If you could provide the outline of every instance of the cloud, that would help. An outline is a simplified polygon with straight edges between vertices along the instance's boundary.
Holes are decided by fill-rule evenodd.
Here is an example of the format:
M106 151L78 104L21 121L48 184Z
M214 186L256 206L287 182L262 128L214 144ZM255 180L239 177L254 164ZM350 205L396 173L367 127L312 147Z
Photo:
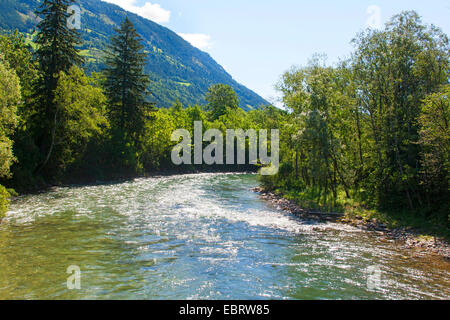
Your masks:
M102 1L114 4L119 6L126 10L158 23L166 23L170 21L171 16L171 12L163 8L157 3L146 2L142 5L137 4L138 0L102 0ZM203 50L211 48L211 36L206 34L191 34L179 33L177 34L183 38L191 44L196 47ZM180 17L182 14L180 11L179 13Z
M180 36L194 46L200 49L207 49L211 48L211 37L210 35L202 34L192 34L178 33L179 37Z
M159 4L153 4L147 1L144 5L140 6L136 4L137 0L102 0L109 3L115 4L121 7L126 10L158 23L166 23L170 21L171 12L162 8Z

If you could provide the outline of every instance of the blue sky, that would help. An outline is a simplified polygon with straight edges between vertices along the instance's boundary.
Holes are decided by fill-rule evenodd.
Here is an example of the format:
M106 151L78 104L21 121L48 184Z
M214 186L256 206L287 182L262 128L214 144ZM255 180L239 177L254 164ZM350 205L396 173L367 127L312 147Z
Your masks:
M157 22L180 34L196 46L207 52L237 80L270 101L276 98L276 92L273 87L282 73L294 65L305 65L314 53L326 53L329 63L337 62L339 58L348 56L352 49L350 42L357 33L365 28L367 23L377 24L377 8L368 13L368 7L375 6L379 9L381 23L386 22L392 16L404 10L415 10L422 16L424 23L432 23L442 28L445 33L450 34L450 0L401 0L379 1L375 0L319 1L283 0L105 0L119 5Z

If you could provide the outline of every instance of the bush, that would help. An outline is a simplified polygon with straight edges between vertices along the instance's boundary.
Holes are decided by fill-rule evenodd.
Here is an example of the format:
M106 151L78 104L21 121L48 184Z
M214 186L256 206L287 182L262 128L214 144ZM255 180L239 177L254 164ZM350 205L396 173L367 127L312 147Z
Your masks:
M11 195L6 188L1 185L0 186L0 219L2 219L7 211L9 206L9 199Z

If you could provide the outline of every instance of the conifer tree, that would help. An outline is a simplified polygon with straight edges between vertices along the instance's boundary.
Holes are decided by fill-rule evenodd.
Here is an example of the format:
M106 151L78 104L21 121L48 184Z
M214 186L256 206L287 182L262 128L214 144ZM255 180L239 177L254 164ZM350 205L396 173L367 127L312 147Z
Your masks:
M69 17L68 9L69 5L73 3L73 0L44 0L36 13L42 18L37 27L38 31L36 42L38 48L36 53L42 75L38 82L37 91L38 109L36 123L39 126L36 128L37 144L41 150L43 160L36 170L39 173L48 163L54 150L55 134L58 121L58 112L56 104L54 102L54 92L57 86L60 72L68 72L72 66L82 64L83 60L75 46L80 44L80 38L78 32L74 29L69 28L67 21Z
M114 30L118 33L111 38L111 42L106 51L106 63L107 67L105 70L106 82L105 87L109 101L109 112L112 125L119 129L131 139L137 142L143 131L147 112L153 108L153 105L147 101L149 78L144 72L147 56L143 51L142 39L134 27L133 23L127 18L126 18L118 29Z

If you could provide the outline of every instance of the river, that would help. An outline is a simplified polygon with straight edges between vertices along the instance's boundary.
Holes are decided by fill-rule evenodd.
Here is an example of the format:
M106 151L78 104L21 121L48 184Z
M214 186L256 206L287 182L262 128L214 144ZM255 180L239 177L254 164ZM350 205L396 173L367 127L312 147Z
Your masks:
M374 234L348 226L331 223L306 222L273 207L250 190L259 184L255 175L235 174L199 174L149 178L117 184L60 188L42 194L19 197L13 201L8 215L0 225L0 299L446 299L450 298L450 263L433 256L422 257L413 251L403 249L399 244L381 239ZM69 265L80 268L80 289L68 290L67 283Z

